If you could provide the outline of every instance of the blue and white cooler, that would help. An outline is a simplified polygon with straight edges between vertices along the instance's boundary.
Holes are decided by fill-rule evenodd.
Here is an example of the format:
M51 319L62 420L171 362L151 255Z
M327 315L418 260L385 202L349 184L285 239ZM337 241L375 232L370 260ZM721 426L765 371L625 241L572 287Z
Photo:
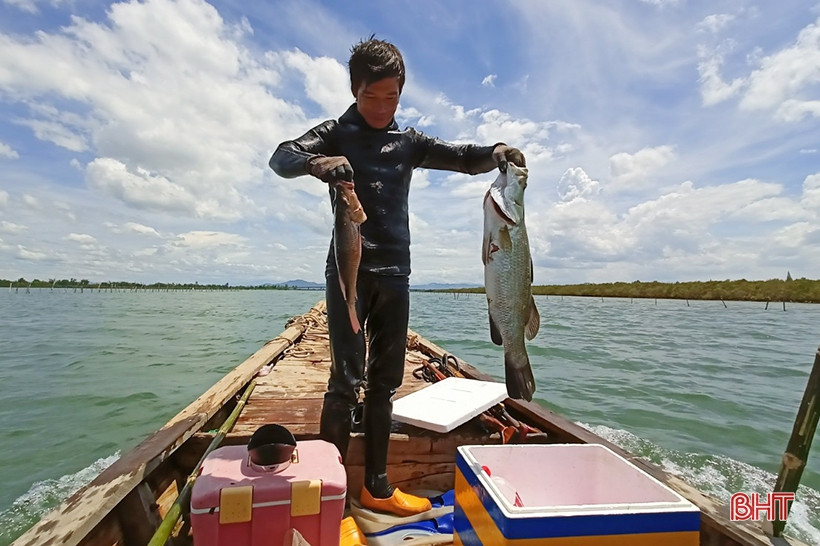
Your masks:
M470 545L619 546L699 546L700 512L696 506L662 483L603 445L593 444L548 444L544 445L510 445L462 446L458 448L455 483L454 544Z

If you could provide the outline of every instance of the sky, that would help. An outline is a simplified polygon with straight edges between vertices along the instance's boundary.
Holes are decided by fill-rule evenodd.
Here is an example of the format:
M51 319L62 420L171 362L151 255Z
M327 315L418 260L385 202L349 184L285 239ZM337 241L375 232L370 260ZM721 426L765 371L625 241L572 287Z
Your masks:
M632 281L680 281L820 277L820 3L810 0L582 0L564 1L398 0L385 2L286 0L251 1L150 0L109 3L84 0L0 0L0 278L253 285L299 279L321 282L333 222L325 184L308 176L282 180L269 169L267 160L280 142L297 137L324 120L338 118L353 101L346 66L352 44L371 35L397 44L404 56L408 75L396 119L399 124L451 142L487 145L502 141L521 149L527 157L526 223L532 251L535 284ZM484 283L481 259L482 198L497 173L474 175L416 169L410 191L412 283Z

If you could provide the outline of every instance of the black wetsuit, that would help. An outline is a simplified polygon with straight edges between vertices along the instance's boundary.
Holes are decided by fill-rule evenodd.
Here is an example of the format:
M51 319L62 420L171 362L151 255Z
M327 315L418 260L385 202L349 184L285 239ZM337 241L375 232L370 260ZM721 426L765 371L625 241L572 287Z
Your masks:
M334 443L345 457L351 422L351 413L356 404L365 374L365 353L367 358L364 418L366 445L365 453L366 485L377 475L384 475L392 414L392 397L402 381L409 310L410 241L408 207L408 195L412 172L415 167L454 171L472 174L488 172L496 166L492 156L493 146L455 145L425 135L411 128L399 130L395 121L382 130L369 127L354 104L339 119L323 122L297 139L281 143L270 159L270 167L282 177L289 178L307 174L306 161L317 155L346 157L353 169L355 190L367 216L362 226L362 256L357 283L357 312L370 340L369 352L365 350L365 334L352 332L347 308L340 289L332 240L326 263L326 297L331 350L331 372L321 418L321 437ZM330 188L331 204L334 190ZM376 497L379 493L368 487Z

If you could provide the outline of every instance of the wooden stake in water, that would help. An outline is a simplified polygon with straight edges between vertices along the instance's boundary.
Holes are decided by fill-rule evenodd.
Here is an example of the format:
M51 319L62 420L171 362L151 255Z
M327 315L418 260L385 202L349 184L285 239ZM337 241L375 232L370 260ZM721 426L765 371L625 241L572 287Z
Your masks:
M796 417L794 427L786 451L783 456L782 466L774 488L774 492L796 492L805 466L820 416L820 347L816 354L805 392ZM787 521L778 520L773 522L773 534L776 538L781 535Z

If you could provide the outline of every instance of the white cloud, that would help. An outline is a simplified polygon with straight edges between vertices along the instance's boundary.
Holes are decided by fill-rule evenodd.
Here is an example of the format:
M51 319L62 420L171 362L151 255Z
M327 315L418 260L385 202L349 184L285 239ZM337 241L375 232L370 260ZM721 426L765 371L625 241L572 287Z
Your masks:
M529 208L527 223L533 249L533 261L539 263L550 262L559 269L566 267L573 268L571 264L592 259L608 262L622 256L628 244L618 224L618 216L600 201L587 199L576 199L556 204L548 210L535 210Z
M4 4L14 7L24 12L31 14L36 14L40 13L39 4L47 4L54 8L71 2L74 0L3 0Z
M143 235L147 235L160 238L161 236L156 229L143 225L138 223L130 222L126 222L122 227L126 230L135 233Z
M489 183L485 180L481 180L465 177L463 181L452 187L450 193L453 197L476 200L483 198L489 188Z
M749 179L729 184L697 188L691 181L681 184L677 189L658 198L632 207L626 217L627 221L635 225L652 225L654 230L663 230L671 226L681 229L696 227L700 229L725 218L727 214L736 212L759 200L777 196L783 191L780 185Z
M211 5L197 0L112 3L107 21L95 22L78 17L57 31L44 31L25 39L0 34L0 85L9 97L25 97L29 115L16 121L42 139L72 151L94 154L88 162L93 186L135 208L175 211L192 217L205 217L227 221L260 211L249 191L260 184L272 146L306 127L303 112L270 92L280 81L279 71L286 70L300 78L326 108L335 88L328 87L345 70L335 61L325 58L313 59L307 68L300 62L308 60L293 53L284 54L285 61L275 65L255 56L241 45L248 23L230 26ZM338 104L351 102L348 94Z
M193 249L203 249L230 246L243 246L245 242L245 238L238 235L229 233L212 231L191 231L177 236L171 244L175 247Z
M704 106L712 106L735 96L739 94L746 84L746 81L742 78L736 78L729 82L724 81L721 73L721 69L724 63L724 54L720 51L711 52L701 47L699 53L700 61L698 65L699 79L701 86L700 90Z
M3 3L19 9L22 11L32 14L35 14L39 12L36 1L34 0L3 0Z
M28 194L23 194L22 199L23 203L28 207L32 209L39 210L41 209L41 205L40 200L36 197L32 195Z
M794 45L783 49L775 54L763 58L760 62L761 67L750 74L748 90L740 103L741 108L750 110L778 108L787 100L797 104L803 101L794 97L808 87L820 83L820 20L802 29ZM807 111L816 112L816 105ZM788 109L794 110L795 106L793 103Z
M69 233L65 238L66 240L78 243L82 245L92 245L97 243L97 239L92 236L87 234Z
M30 127L37 138L44 141L51 142L70 151L81 152L88 150L88 145L83 135L79 134L72 128L58 122L42 120L30 119L28 120L22 120L18 123Z
M27 261L32 261L37 262L46 260L49 256L46 253L33 250L30 250L22 245L17 245L13 249L12 254L17 258Z
M644 3L663 8L669 6L674 6L682 2L680 0L640 0Z
M411 186L411 192L421 190L430 186L430 172L426 169L416 169L413 174Z
M495 82L497 79L497 74L489 74L482 80L481 85L487 87L495 87Z
M783 197L783 186L750 179L718 186L697 187L691 182L686 182L656 198L634 204L622 213L618 213L616 204L601 194L557 203L547 208L529 209L528 224L535 263L541 272L584 269L584 280L600 271L605 275L643 275L647 270L662 271L667 267L674 267L674 277L685 271L723 269L739 262L744 267L752 267L761 249L760 239L751 236L752 231L764 235L764 241L773 236L784 223L802 224L807 214L794 200ZM566 178L590 182L581 169L566 173ZM715 234L716 228L727 232L719 238ZM812 189L815 183L814 178L805 184ZM773 222L769 228L764 222Z
M591 179L587 173L579 167L569 169L564 173L559 181L557 190L561 200L567 202L577 199L589 198L597 195L600 191L600 183L596 180Z
M12 147L7 144L0 142L0 157L5 157L11 159L15 159L19 158L19 154Z
M0 190L0 207L6 207L9 201L9 193L3 190Z
M724 80L721 71L725 63L725 55L736 47L734 40L726 40L715 50L699 47L700 62L698 66L700 77L702 99L705 106L712 106L735 96L741 96L739 107L743 110L772 110L778 120L795 123L807 116L820 117L820 101L809 97L812 88L820 82L820 19L801 30L793 44L769 55L763 56L759 47L755 47L747 58L758 67L746 76L737 77L728 82Z
M6 221L0 221L0 232L10 234L20 234L28 230L26 226Z
M469 140L490 144L498 142L504 142L512 146L520 147L526 156L529 165L540 159L549 159L566 154L573 147L567 145L563 139L575 133L580 129L578 125L560 121L537 122L529 119L515 118L511 114L494 109L479 114L480 121L475 128L475 136L469 136Z
M444 107L450 111L450 114L454 121L460 122L465 120L472 119L482 111L478 108L470 109L465 109L465 107L461 105L455 104L443 94L439 94L435 99L435 104Z
M802 184L803 191L801 201L804 207L815 214L815 218L820 219L820 173L807 176Z
M649 187L655 185L656 181L652 179L652 175L659 169L665 166L676 158L675 149L671 146L666 145L653 148L645 148L634 154L622 153L615 154L610 158L609 165L610 173L616 188L632 189Z
M820 118L820 100L814 100L802 101L790 99L783 102L777 110L776 114L777 118L787 122L796 122L801 120L807 116Z
M435 116L424 114L414 107L405 107L400 104L395 116L396 120L400 127L411 126L418 128L422 128L430 126L435 123Z
M731 14L713 14L705 17L697 26L698 31L711 33L715 34L726 28L736 17Z
M353 96L350 87L350 81L346 68L336 60L328 57L311 57L297 49L279 54L269 53L268 58L276 64L280 63L286 67L301 73L304 78L304 91L306 96L318 104L322 109L323 115L327 117L336 117L348 107L353 101Z
M128 171L128 167L119 161L109 158L97 158L87 166L86 174L89 185L113 196L135 207L157 210L176 211L192 211L195 206L195 200L188 190L162 176L153 175L143 169L139 168L133 173Z

